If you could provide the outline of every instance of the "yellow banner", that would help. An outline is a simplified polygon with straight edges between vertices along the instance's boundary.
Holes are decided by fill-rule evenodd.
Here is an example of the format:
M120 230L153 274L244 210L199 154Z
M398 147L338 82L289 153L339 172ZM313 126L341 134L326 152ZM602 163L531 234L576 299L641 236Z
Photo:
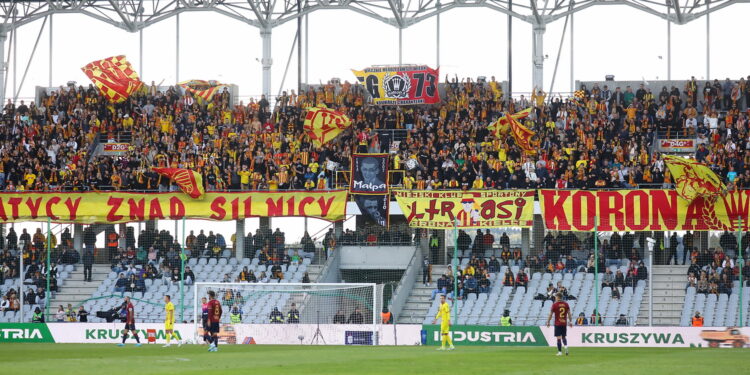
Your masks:
M184 218L195 218L221 221L241 219L251 217L313 217L333 221L342 220L345 215L347 199L347 191L309 191L213 193L206 193L204 200L195 200L180 192L164 193L89 192L83 193L0 193L0 222L46 221L48 217L54 222L77 223L117 223L161 219L177 220Z
M743 231L747 231L750 207L750 190L733 191L717 198L715 202L698 197L691 201L680 198L676 190L636 190L602 191L572 190L539 190L539 197L543 218L547 229L568 231L649 231L685 230L696 231L719 230L732 230L742 224Z
M394 192L396 199L410 226L414 227L440 229L453 228L486 228L509 227L531 227L533 223L534 200L535 190L514 190L502 191L498 190L476 191L425 191L399 190Z

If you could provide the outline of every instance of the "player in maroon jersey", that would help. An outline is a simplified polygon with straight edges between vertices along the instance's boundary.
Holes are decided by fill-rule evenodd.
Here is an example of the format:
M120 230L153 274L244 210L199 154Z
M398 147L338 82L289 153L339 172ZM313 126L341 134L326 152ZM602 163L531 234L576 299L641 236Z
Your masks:
M222 314L222 310L220 302L215 299L215 291L208 291L209 302L208 303L208 331L210 335L209 341L210 343L208 352L214 352L218 351L218 336L220 329L220 322Z
M132 333L137 343L135 346L140 347L141 346L138 334L135 325L135 316L134 307L130 300L130 297L125 297L124 308L125 306L125 329L123 330L122 343L118 344L118 346L124 346L126 341L128 337L128 332Z
M569 354L567 344L567 325L572 326L572 318L569 305L562 300L562 294L558 292L555 296L555 302L552 307L546 324L548 328L551 320L554 315L554 335L557 339L558 356L562 356L562 348L564 344L566 356Z

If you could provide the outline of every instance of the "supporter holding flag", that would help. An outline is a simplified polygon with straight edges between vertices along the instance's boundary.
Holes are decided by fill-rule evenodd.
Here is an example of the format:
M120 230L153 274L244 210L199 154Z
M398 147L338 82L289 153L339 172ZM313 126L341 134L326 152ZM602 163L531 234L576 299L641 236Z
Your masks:
M192 198L201 199L205 193L201 174L188 169L172 168L152 168L157 173L171 179L180 187L183 192Z
M81 69L107 99L112 102L119 103L125 101L132 94L140 89L143 84L140 80L138 75L124 55L119 55L92 62L81 68Z

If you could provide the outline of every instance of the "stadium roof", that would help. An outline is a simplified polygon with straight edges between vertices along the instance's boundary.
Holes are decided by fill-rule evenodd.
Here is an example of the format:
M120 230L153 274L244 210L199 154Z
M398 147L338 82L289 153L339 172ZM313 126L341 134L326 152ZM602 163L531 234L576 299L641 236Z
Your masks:
M28 1L0 1L0 16L6 29L20 26L52 14L69 13L83 14L125 30L135 32L183 12L212 11L259 28L271 28L318 10L333 9L347 9L375 19L398 28L405 28L450 9L478 7L491 9L535 25L543 25L592 6L609 5L625 5L679 24L685 24L702 16L736 3L746 3L750 0L668 0L662 1L640 0L539 0L519 1L495 0L306 0L298 7L298 1L254 0L63 0L32 0Z

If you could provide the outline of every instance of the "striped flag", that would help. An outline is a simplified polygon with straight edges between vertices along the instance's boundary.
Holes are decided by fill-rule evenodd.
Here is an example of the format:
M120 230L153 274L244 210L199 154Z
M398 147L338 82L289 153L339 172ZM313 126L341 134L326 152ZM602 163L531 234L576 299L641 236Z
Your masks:
M500 136L502 134L507 134L510 124L507 119L506 116L502 116L497 120L489 125L487 129L495 132L496 136ZM532 108L530 107L509 116L513 119L518 120L528 117L531 112Z
M202 177L200 173L188 169L174 168L152 168L157 173L171 179L178 185L183 192L192 198L197 199L202 198L205 193L203 186Z
M119 55L92 62L81 68L82 70L98 89L102 95L106 97L109 101L118 103L126 100L130 95L138 90L143 84L140 80L138 75L124 55Z
M341 132L351 126L352 122L347 116L340 112L326 108L324 105L318 107L308 108L304 123L304 129L316 147L319 147L335 138Z
M179 85L187 91L205 100L206 101L210 101L216 93L229 86L229 85L220 83L216 81L212 80L190 80L179 83Z

